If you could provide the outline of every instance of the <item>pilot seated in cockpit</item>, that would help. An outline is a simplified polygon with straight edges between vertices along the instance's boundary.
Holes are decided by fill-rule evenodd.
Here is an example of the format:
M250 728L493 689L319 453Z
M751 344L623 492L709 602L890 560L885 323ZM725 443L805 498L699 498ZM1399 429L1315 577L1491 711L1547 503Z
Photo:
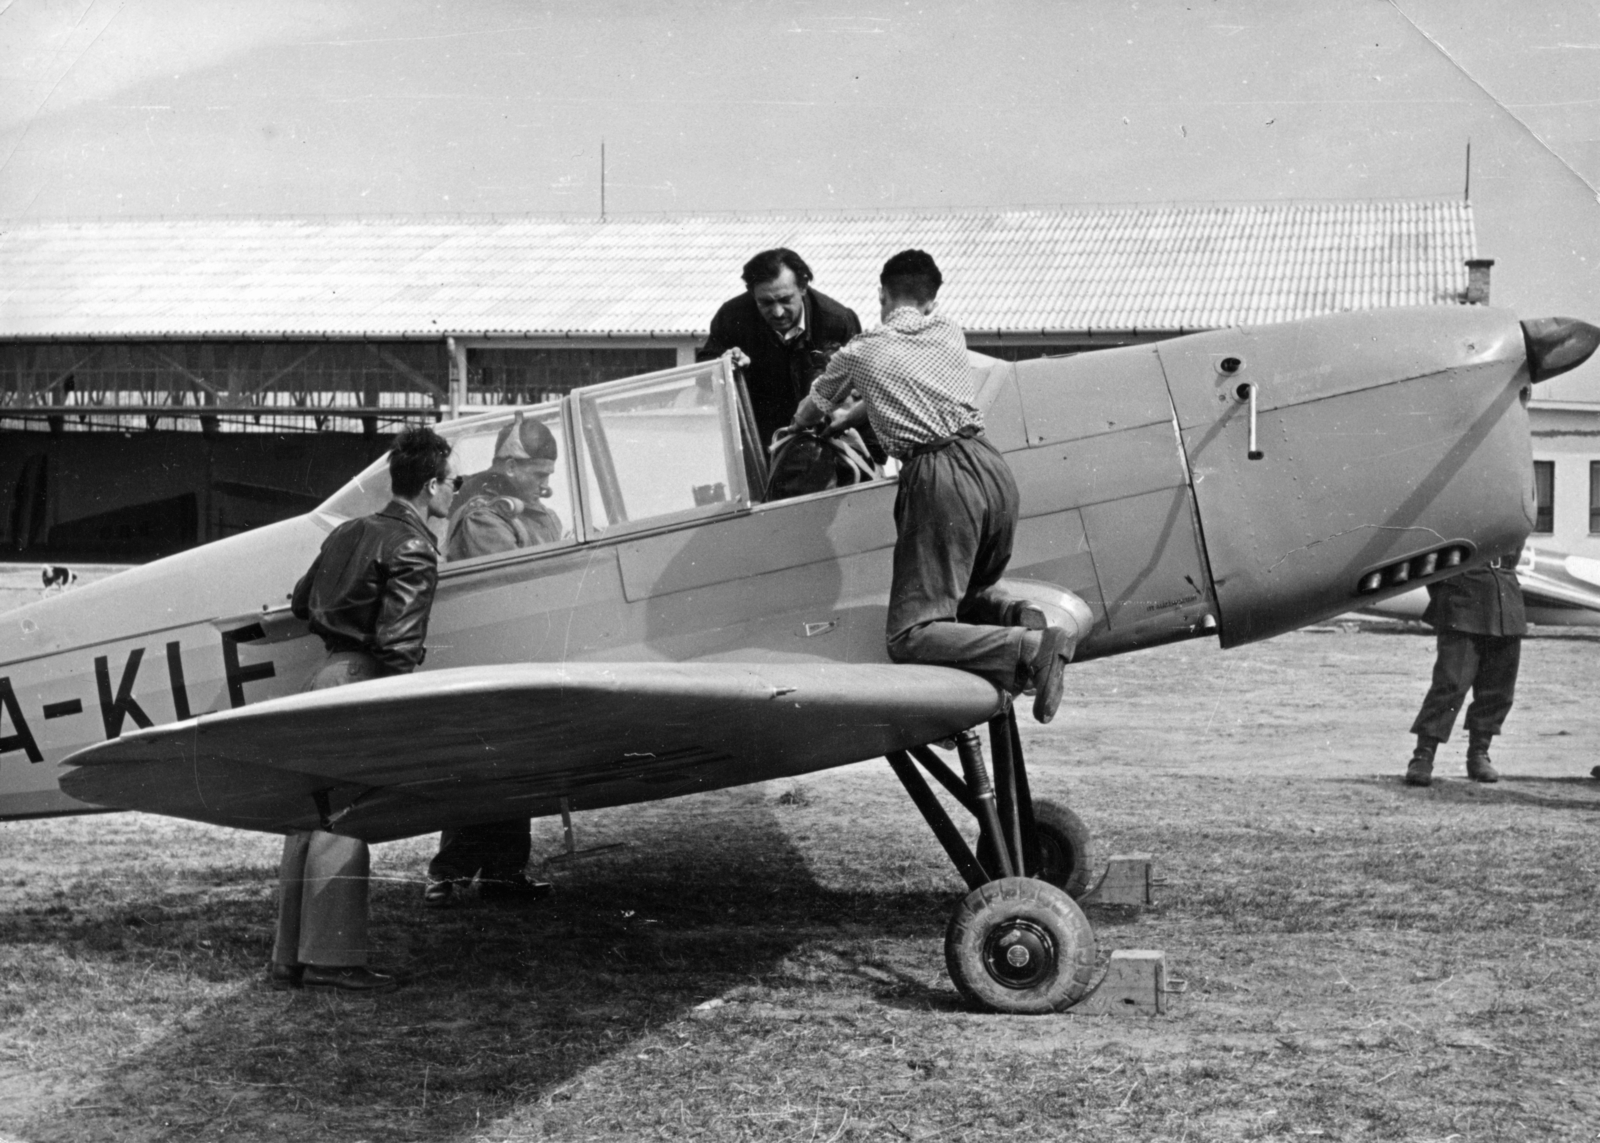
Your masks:
M445 550L448 559L456 560L552 543L562 538L563 526L559 516L543 503L553 494L549 484L558 456L556 439L542 423L520 417L498 434L491 468L468 477L457 494L450 517ZM552 892L552 885L527 878L525 870L531 853L530 819L524 817L443 830L439 852L430 862L424 903L432 909L453 906L459 889L477 878L481 897L513 903L536 900Z
M456 497L445 544L446 559L454 560L547 544L561 539L563 527L558 515L543 503L553 494L549 484L558 456L555 437L542 423L520 417L502 430L497 438L491 467L466 479Z

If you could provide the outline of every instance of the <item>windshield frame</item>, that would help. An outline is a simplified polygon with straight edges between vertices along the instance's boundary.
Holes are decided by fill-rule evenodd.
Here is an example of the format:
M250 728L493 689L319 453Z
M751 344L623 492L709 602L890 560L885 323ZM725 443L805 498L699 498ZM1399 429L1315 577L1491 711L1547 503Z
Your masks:
M486 421L515 415L543 413L558 405L562 427L562 459L573 498L573 541L511 553L496 553L500 559L569 549L573 544L675 527L688 522L749 510L752 504L745 458L746 443L740 430L738 386L726 357L576 388L558 399L531 405L475 406L471 414L442 420L431 426L454 446L458 439L478 432ZM591 457L582 419L594 409L594 402L613 394L708 373L712 379L729 489L724 500L676 512L608 525L604 505L596 502L589 484ZM392 497L388 490L388 449L309 514L328 530L348 520L380 510ZM374 494L380 486L386 495L379 503ZM473 565L490 557L475 557Z

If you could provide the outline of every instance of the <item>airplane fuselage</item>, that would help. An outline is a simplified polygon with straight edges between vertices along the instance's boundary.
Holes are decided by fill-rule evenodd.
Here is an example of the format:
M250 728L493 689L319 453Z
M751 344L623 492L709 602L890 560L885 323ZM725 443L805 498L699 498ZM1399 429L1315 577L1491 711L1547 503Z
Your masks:
M1273 636L1516 548L1532 524L1531 456L1525 407L1529 381L1522 330L1513 314L1481 307L1437 307L1352 314L1274 326L1213 331L1151 345L1018 363L974 359L989 436L1010 462L1022 494L1022 517L1008 579L1079 595L1095 618L1078 656L1091 659L1214 632L1226 647ZM771 662L792 659L885 663L884 624L894 532L892 479L762 505L717 484L702 515L616 530L602 526L611 493L587 468L573 468L572 484L583 489L570 543L442 566L423 670L523 662ZM159 561L0 616L0 817L90 811L57 789L63 758L126 732L300 692L323 657L322 643L286 612L286 597L337 518L323 510ZM569 465L591 465L603 449L583 429L586 406L576 393L565 400ZM589 806L639 799L637 788L586 791ZM736 460L745 442L723 442ZM604 401L604 385L582 399Z

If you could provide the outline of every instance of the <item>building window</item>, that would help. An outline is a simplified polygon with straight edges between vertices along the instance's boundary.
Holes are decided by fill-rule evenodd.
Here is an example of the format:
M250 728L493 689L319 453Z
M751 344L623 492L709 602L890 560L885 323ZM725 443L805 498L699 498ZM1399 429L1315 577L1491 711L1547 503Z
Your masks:
M1600 534L1600 461L1591 461L1590 465L1589 514L1589 530L1591 534Z
M1554 461L1534 461L1534 481L1536 516L1533 532L1537 534L1553 534L1554 488Z

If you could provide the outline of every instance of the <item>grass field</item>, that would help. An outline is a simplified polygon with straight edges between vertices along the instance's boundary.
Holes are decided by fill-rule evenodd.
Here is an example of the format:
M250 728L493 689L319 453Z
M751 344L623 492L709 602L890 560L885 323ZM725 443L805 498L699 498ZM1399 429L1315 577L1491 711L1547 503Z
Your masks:
M429 915L418 900L430 838L375 849L375 964L406 976L400 992L364 1001L271 991L265 984L278 840L132 814L0 825L0 1134L27 1140L695 1140L1244 1139L1535 1140L1600 1138L1600 784L1587 776L1600 757L1600 639L1550 631L1526 642L1520 698L1494 755L1507 780L1489 788L1462 780L1460 741L1441 750L1442 784L1414 791L1398 782L1432 657L1432 639L1383 624L1340 623L1226 653L1202 641L1075 667L1058 722L1025 729L1035 795L1065 798L1091 824L1100 852L1150 851L1169 880L1154 910L1089 909L1101 948L1159 948L1188 987L1165 1016L998 1017L964 1011L943 971L942 934L961 884L883 762L787 782L578 817L581 845L625 841L626 848L558 873L556 898L521 913L481 904ZM539 822L535 850L555 851L559 831Z

